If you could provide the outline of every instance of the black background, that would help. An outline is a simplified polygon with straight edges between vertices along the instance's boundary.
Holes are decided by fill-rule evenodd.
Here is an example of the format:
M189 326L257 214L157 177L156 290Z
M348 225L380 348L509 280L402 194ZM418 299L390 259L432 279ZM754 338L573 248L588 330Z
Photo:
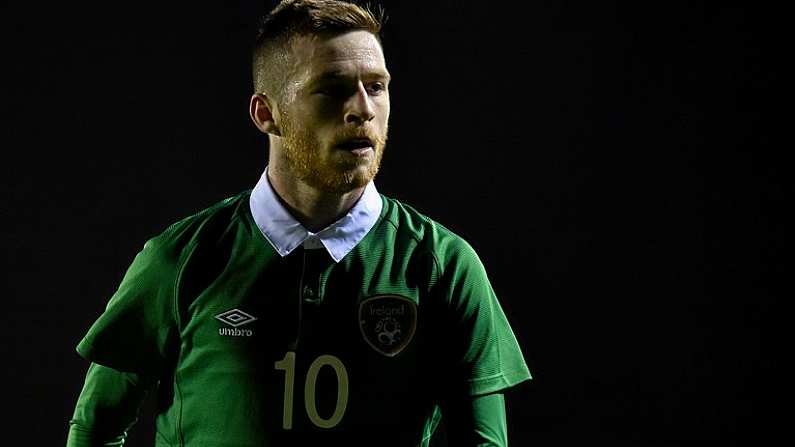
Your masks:
M536 378L508 394L511 445L559 446L587 443L619 446L754 445L773 438L784 426L781 361L784 318L777 278L784 270L784 197L792 197L779 139L785 115L774 112L780 101L777 61L784 57L782 11L696 2L446 2L384 2L389 14L383 39L393 80L390 141L377 182L380 192L411 204L465 237L480 254ZM248 120L249 50L261 4L254 2L80 5L17 2L3 5L3 116L2 137L4 301L2 355L6 377L5 445L62 445L87 364L73 349L105 304L141 244L172 222L255 184L267 160L265 140ZM151 445L152 415L146 412L128 445Z

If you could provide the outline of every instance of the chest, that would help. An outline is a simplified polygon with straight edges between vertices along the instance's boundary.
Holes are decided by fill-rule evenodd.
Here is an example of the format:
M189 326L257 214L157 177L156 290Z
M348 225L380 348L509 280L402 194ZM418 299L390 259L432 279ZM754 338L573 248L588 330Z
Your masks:
M333 429L351 425L364 426L398 420L407 408L422 408L428 405L434 381L434 352L433 319L426 282L422 281L403 264L386 262L337 264L317 250L306 250L273 262L246 258L211 271L194 271L192 278L203 285L183 312L180 357L177 368L184 392L203 396L202 406L208 396L220 403L234 395L234 401L249 402L234 408L262 416L275 431L293 431L298 428Z
M301 250L284 258L259 259L255 257L240 257L214 269L194 270L184 280L202 284L191 291L195 296L183 310L181 333L181 362L183 366L194 364L229 372L258 374L273 370L277 362L286 361L288 353L293 353L296 367L310 369L320 357L332 362L325 370L343 371L366 384L407 383L431 356L433 317L427 282L415 270L414 264L384 260L353 260L347 263L334 263L323 250ZM391 387L398 393L400 387Z

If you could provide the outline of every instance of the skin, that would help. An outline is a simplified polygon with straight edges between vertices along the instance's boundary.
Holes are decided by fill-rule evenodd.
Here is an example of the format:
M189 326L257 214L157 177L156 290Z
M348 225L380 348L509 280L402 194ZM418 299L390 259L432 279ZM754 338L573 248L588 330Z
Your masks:
M301 36L292 41L286 69L286 88L279 99L260 91L251 96L250 117L259 130L269 136L269 157L268 179L286 207L308 231L317 232L339 219L353 207L378 171L387 139L390 104L388 87L390 78L381 46L373 33L358 30L332 36ZM374 142L370 149L359 155L337 146L343 141L364 136Z

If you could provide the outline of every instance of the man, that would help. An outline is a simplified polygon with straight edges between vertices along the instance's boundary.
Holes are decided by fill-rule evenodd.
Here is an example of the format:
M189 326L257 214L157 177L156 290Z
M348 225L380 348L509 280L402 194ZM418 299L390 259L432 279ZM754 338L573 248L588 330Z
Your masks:
M92 362L72 420L68 445L121 445L148 390L157 390L157 446L289 446L309 445L426 446L443 416L450 446L507 445L503 391L531 377L516 341L476 253L460 237L406 205L378 193L373 182L385 148L390 108L389 77L379 37L380 21L367 9L334 0L284 0L266 17L253 56L255 94L251 97L250 114L255 126L269 136L269 163L256 186L175 223L143 246L105 310L77 347L79 353Z

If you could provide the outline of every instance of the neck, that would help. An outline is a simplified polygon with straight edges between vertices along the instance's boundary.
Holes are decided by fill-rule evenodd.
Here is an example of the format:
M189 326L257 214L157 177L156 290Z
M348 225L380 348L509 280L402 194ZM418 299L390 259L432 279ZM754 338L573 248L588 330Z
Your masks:
M356 203L362 195L366 186L359 187L344 193L331 193L317 190L295 176L286 168L278 164L274 165L271 160L268 169L268 180L285 207L297 221L301 223L306 229L314 233L325 228L345 215Z

